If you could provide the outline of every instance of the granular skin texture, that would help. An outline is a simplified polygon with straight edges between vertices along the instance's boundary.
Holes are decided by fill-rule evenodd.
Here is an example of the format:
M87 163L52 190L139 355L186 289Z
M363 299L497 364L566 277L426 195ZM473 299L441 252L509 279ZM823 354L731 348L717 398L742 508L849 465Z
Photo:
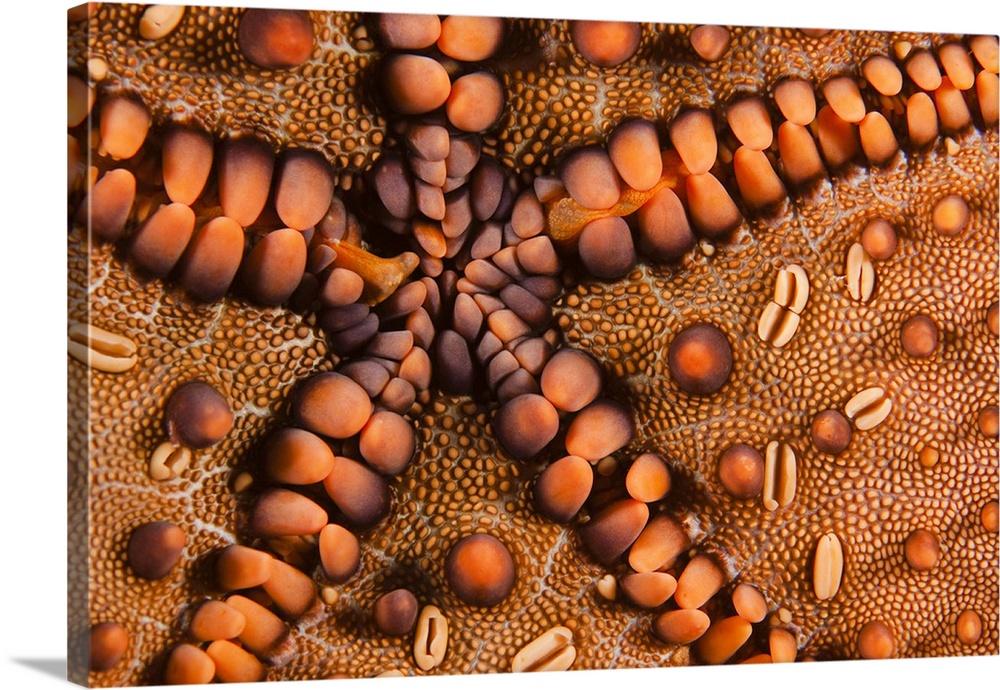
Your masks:
M733 615L729 594L741 582L758 588L771 612L732 661L766 652L769 626L791 630L801 659L858 659L858 634L869 621L884 621L894 636L896 657L997 655L998 594L997 539L981 524L981 508L997 498L997 440L978 431L979 410L996 403L997 339L986 318L997 297L998 134L974 109L970 125L921 151L907 149L905 116L891 119L901 152L879 167L860 159L760 212L743 207L730 165L716 168L745 218L725 241L702 242L673 265L640 260L620 281L598 281L565 252L559 294L549 302L559 347L579 348L599 361L606 383L602 394L630 408L636 434L594 486L616 497L630 462L645 451L667 457L673 488L650 508L677 518L698 551L714 555L728 581L704 608L714 622ZM88 677L99 687L161 683L168 652L187 638L189 617L205 598L222 598L211 577L212 554L234 542L281 554L280 547L249 535L245 523L259 486L238 492L245 474L261 483L254 452L270 430L287 425L294 386L349 359L330 345L313 309L256 306L237 290L208 305L191 301L172 281L144 279L112 244L88 247L85 228L69 221L69 319L126 335L138 345L138 365L120 374L97 371L69 358L70 403L71 505L89 508L89 528L69 533L83 576L70 579L71 600L90 604L70 614L71 641L102 620L126 627L130 644L118 665ZM264 660L268 680L374 676L393 669L417 675L412 636L386 637L374 625L372 609L379 595L403 587L448 617L449 645L434 674L507 672L517 651L555 625L572 630L576 669L700 664L695 648L665 644L652 635L653 612L601 597L597 580L631 573L625 558L605 568L584 550L576 528L599 511L591 501L569 526L548 521L534 509L533 478L565 453L562 433L527 462L509 458L493 435L494 396L450 396L433 387L418 392L406 415L416 432L417 455L400 475L386 478L393 498L390 514L362 532L359 572L290 624L288 640ZM263 70L247 63L236 43L239 9L189 8L176 30L156 42L140 40L136 28L142 6L102 4L88 21L70 24L70 72L84 75L87 53L105 58L109 74L96 85L99 101L123 92L139 98L153 115L153 134L168 121L189 123L220 139L251 133L278 151L296 146L319 151L332 166L345 207L358 215L365 242L383 257L396 254L400 243L365 226L366 172L382 153L404 146L376 82L383 49L375 15L309 11L316 39L310 59L289 70ZM725 126L724 108L736 94L758 94L771 105L774 85L792 75L818 86L905 41L931 49L962 36L834 30L817 38L792 29L732 28L727 56L708 64L690 49L691 25L643 24L636 54L615 68L599 68L575 53L566 21L509 19L502 49L483 62L503 83L505 112L482 138L482 150L524 189L576 147L603 143L622 118L653 119L666 149L666 126L682 108L709 108L723 144L739 145ZM235 417L230 432L168 483L150 479L147 459L167 437L162 413L177 382L195 379L211 385L227 399ZM776 510L730 496L717 477L717 458L738 442L763 452L772 440L792 446L798 468L794 501ZM470 606L448 588L444 561L459 538L488 533L506 545L516 569L513 590L495 607ZM694 322L722 329L732 349L732 370L721 390L692 396L671 379L667 359L672 338ZM848 448L835 458L817 451L810 438L811 420L824 409L843 410L854 394L878 385L892 402L891 413L873 429L855 430ZM180 525L188 538L180 562L161 581L138 579L125 560L131 525L162 520ZM810 293L793 340L777 349L757 336L758 319L774 294L775 274L795 263L809 276ZM845 258L871 218L888 219L899 237L894 256L874 263L878 281L869 302L852 299L845 280ZM846 566L837 596L820 601L812 585L816 541L832 531L842 544ZM939 344L927 358L909 357L900 343L900 327L914 313L925 314L939 326ZM907 566L903 544L916 528L936 534L941 553L930 577ZM969 225L953 237L933 226L933 207L949 194L968 201ZM308 537L286 556L321 588L328 587ZM980 615L983 633L968 646L955 633L956 618L967 609ZM941 455L931 468L917 458L929 446ZM138 196L158 200L155 184L140 183ZM70 218L83 195L70 192ZM679 577L688 555L668 571ZM95 153L101 172L113 164ZM264 229L247 229L249 243Z

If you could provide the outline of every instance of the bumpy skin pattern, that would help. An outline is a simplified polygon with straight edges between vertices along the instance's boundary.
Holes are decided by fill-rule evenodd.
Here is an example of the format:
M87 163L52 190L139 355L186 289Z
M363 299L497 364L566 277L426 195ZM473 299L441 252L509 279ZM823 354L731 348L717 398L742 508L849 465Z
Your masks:
M727 594L738 582L755 585L797 640L799 658L856 659L858 632L869 620L884 620L894 632L898 657L997 654L998 538L981 526L980 507L997 499L997 440L979 433L977 414L996 401L998 344L984 317L997 298L998 131L977 120L954 138L960 150L905 151L883 167L850 166L761 214L752 212L728 240L667 267L644 262L617 283L595 281L570 262L553 312L566 344L592 353L605 369L608 395L631 406L638 429L621 462L649 449L668 456L675 486L660 508L681 518L696 545L719 556L730 583L706 606L713 619L729 615ZM87 578L70 578L71 597L88 605L70 617L71 651L92 622L119 620L130 632L130 647L115 669L88 677L99 686L160 683L166 658L198 602L219 594L210 583L210 554L243 538L246 506L231 488L235 477L265 433L285 418L294 383L337 365L312 314L254 306L236 295L208 305L191 304L169 283L137 277L112 246L89 248L81 229L71 227L69 317L127 335L139 344L139 365L122 374L103 374L69 361L70 390L88 391L88 401L70 401L70 449L90 452L71 487L71 503L90 510L89 531L69 538L88 547ZM559 439L531 463L516 463L497 445L490 428L494 402L422 395L410 416L417 426L418 456L392 484L391 515L362 535L362 568L326 603L293 624L290 638L268 669L269 680L373 676L391 669L417 675L410 637L388 639L376 631L369 612L379 594L401 586L446 613L451 630L447 656L433 674L506 672L515 653L544 631L561 624L574 631L575 669L696 664L695 653L654 639L650 613L599 597L594 583L608 571L584 552L575 529L550 523L535 512L530 481L545 464L561 456ZM379 50L372 16L311 11L318 39L311 59L298 68L262 76L235 52L236 9L190 8L176 32L155 43L139 41L136 28L143 6L103 4L91 20L70 25L70 70L82 73L88 52L105 57L110 71L98 88L101 98L123 91L142 98L156 125L172 120L191 121L214 135L252 132L277 148L295 145L321 150L340 173L340 189L353 188L392 135L375 83ZM859 75L861 61L902 41L929 48L958 36L835 31L815 38L794 30L735 29L726 59L708 65L689 49L690 26L644 25L637 55L617 68L597 69L575 53L564 21L512 20L504 49L485 64L502 76L507 110L483 146L524 182L552 171L562 152L603 140L621 118L637 114L657 121L662 133L681 105L721 109L736 92L769 95L779 79L795 75L816 84L841 73ZM233 429L220 444L199 454L180 480L157 485L146 474L146 458L164 438L162 411L177 380L206 379L228 398L236 415ZM736 442L762 449L772 440L786 441L797 453L798 485L794 503L775 511L728 496L714 472L718 454ZM444 564L449 546L473 530L491 532L509 546L519 574L513 592L500 605L485 610L463 604L445 585ZM667 372L667 350L674 334L693 321L711 322L727 332L735 363L727 385L708 397L681 392ZM835 458L817 453L808 436L813 416L876 384L886 390L893 412L878 428L856 433L847 451ZM124 562L131 524L172 519L189 536L181 564L163 581L140 581ZM848 297L843 259L870 217L893 221L901 240L893 259L879 263L876 298L864 305ZM781 350L766 345L755 333L780 267L802 265L812 289L795 338ZM831 531L842 541L846 564L840 592L830 601L816 599L811 576L815 542ZM916 312L930 315L940 327L940 347L926 360L906 356L898 330ZM930 222L934 204L949 193L970 200L970 226L956 238L940 235ZM930 529L942 543L937 568L921 574L906 566L902 543L914 529ZM955 634L955 620L969 608L984 621L980 641L964 646ZM735 659L767 651L767 621ZM941 461L927 469L917 459L925 445L939 449Z

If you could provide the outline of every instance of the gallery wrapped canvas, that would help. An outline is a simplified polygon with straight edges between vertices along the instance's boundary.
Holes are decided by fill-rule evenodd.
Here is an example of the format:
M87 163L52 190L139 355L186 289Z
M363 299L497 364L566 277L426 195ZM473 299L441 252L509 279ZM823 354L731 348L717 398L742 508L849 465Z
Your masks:
M68 11L69 675L74 682L102 687L997 655L998 644L998 41L996 35L897 30L852 30L442 14L323 9L200 7L90 3Z

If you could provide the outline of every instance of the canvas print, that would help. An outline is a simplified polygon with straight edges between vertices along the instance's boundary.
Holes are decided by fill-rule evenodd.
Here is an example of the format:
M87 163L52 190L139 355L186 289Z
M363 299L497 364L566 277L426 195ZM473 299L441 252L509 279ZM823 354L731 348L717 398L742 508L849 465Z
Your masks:
M196 7L92 2L68 10L68 94L69 670L73 681L100 687L794 662L890 659L998 654L998 38L990 35L446 15L277 8Z

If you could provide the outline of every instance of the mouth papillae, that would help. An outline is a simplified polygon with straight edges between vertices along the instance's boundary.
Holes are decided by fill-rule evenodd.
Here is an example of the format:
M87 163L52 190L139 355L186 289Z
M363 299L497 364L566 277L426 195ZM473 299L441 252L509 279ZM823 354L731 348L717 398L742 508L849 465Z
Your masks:
M70 502L90 507L89 534L79 535L77 599L90 601L70 615L77 679L104 685L565 669L996 653L997 42L995 37L207 8L95 4L70 14L69 130L70 382L79 386L76 471ZM952 583L940 601L911 605L930 579Z

